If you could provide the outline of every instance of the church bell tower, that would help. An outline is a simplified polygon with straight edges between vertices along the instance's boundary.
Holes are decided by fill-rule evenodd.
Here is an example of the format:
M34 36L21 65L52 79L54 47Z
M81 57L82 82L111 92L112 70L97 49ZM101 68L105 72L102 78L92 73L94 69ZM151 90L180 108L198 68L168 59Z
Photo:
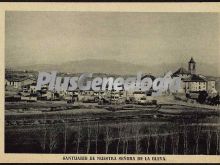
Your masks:
M191 58L188 64L188 70L190 74L196 74L196 63L192 57Z

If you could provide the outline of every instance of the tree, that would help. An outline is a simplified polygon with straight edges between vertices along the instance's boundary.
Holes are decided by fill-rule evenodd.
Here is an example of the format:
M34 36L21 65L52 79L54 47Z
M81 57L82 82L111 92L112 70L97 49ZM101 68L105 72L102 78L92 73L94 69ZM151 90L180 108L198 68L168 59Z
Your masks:
M200 91L199 94L197 101L198 102L201 104L203 104L205 102L208 95L209 94L205 91Z
M218 105L219 103L219 93L218 95L212 98L211 101L211 105Z

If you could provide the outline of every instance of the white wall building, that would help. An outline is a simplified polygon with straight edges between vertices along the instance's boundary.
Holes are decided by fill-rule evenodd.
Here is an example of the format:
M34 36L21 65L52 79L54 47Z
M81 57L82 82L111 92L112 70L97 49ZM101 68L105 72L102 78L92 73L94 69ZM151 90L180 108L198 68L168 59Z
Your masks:
M188 64L188 71L185 69L181 67L175 72L174 72L172 76L177 76L181 78L182 79L181 88L183 88L179 91L182 93L188 93L193 92L206 91L211 94L216 93L217 93L216 89L215 88L215 80L211 79L208 78L202 75L200 75L196 74L196 63L193 58L191 58Z

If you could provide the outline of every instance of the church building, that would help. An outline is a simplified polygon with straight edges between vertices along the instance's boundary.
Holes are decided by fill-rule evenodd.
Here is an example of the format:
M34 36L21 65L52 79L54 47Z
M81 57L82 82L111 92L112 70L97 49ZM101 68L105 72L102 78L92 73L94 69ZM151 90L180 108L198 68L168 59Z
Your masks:
M209 78L199 74L196 74L196 63L192 57L188 63L188 70L187 70L184 68L180 68L175 72L173 74L174 77L181 77L182 81L181 87L182 87L179 92L186 93L192 93L202 91L206 91L210 94L214 94L218 92L216 91L215 86L215 80Z

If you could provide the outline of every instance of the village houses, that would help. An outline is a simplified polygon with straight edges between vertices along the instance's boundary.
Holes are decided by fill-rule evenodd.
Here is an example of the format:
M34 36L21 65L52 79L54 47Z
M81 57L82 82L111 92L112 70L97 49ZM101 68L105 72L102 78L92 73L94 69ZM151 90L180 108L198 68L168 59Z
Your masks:
M216 94L217 92L215 86L215 80L196 73L196 63L192 57L188 63L188 70L182 67L177 70L177 71L173 73L173 76L176 76L181 77L182 81L181 88L179 91L181 93L190 93L202 91L206 91L210 94Z

